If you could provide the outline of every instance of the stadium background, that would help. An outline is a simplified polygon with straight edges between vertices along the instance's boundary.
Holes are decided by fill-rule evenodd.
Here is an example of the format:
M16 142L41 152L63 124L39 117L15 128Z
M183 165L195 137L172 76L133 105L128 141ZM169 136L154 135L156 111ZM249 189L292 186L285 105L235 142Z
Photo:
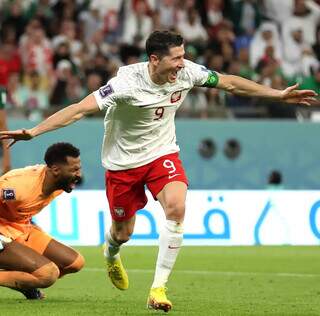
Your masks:
M318 136L319 132L318 101L311 109L228 95L217 89L193 89L177 114L177 134L183 160L190 182L190 190L187 206L186 245L212 245L208 247L185 247L177 264L177 272L170 284L178 306L174 313L185 315L319 315L318 286L319 270L317 266L319 251L316 247L286 247L282 245L318 245L320 237L318 209L320 205L318 186L320 177ZM302 0L209 0L205 1L189 0L63 1L47 0L1 1L0 5L0 86L7 90L6 110L10 129L33 126L40 120L97 89L116 73L119 66L146 60L143 48L146 37L153 29L171 29L179 31L185 38L186 57L213 70L242 76L278 89L299 81L300 87L320 91L320 1ZM12 168L42 162L43 153L48 144L58 141L70 141L81 149L84 181L79 190L58 200L43 211L35 220L52 235L63 242L74 245L91 245L80 249L87 259L87 269L81 276L64 280L48 291L48 302L39 309L35 305L12 307L18 295L2 290L0 294L10 302L3 306L4 315L39 314L66 315L60 303L64 301L69 315L142 315L145 294L141 288L148 288L151 279L156 247L128 247L124 250L134 290L120 299L105 280L100 250L93 245L99 245L110 222L104 191L104 171L100 163L100 148L103 130L103 112L61 130L44 135L27 143L19 143L12 148ZM155 245L159 226L162 220L160 208L151 201L140 213L131 245ZM194 297L187 289L193 289L199 294ZM255 247L262 244L279 247ZM252 245L239 248L233 245ZM182 291L179 284L187 284ZM87 299L87 306L79 303Z

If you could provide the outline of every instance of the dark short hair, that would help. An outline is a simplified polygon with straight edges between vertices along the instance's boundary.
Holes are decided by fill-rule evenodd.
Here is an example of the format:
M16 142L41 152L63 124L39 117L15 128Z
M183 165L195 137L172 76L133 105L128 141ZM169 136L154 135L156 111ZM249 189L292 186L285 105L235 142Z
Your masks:
M179 34L174 32L168 31L154 31L154 32L150 34L146 42L146 52L149 58L151 54L154 54L160 57L162 57L169 54L169 50L171 47L175 47L180 46L184 43L184 41L183 37Z
M47 148L44 158L44 159L46 163L49 167L57 163L67 163L67 157L71 157L76 158L80 156L80 150L72 145L72 144L64 142L59 142L54 144L53 144Z

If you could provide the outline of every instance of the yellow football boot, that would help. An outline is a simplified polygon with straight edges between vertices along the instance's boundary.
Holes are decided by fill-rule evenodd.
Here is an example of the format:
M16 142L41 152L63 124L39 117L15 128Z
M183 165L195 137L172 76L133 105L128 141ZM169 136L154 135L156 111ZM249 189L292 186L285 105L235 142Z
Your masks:
M164 287L160 287L156 288L151 288L148 299L147 304L147 308L155 310L163 310L164 312L168 312L170 311L172 307L172 302L167 299L166 294L166 288Z
M120 255L117 255L114 259L110 260L111 259L107 259L107 269L109 277L111 281L115 287L121 290L127 290L129 286L129 282L127 273L122 264L121 260Z

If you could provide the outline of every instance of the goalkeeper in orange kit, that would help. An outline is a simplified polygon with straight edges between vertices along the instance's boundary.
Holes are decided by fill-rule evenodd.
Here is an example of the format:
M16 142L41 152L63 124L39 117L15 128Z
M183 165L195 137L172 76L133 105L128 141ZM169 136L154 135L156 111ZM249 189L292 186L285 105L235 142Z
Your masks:
M64 191L70 193L81 179L81 172L80 153L78 149L69 143L57 143L50 146L45 153L45 165L36 165L10 171L0 178L0 188L1 192L0 203L0 286L11 288L21 292L29 299L41 299L45 295L37 289L51 286L59 278L66 274L77 272L84 266L84 259L77 251L57 241L43 231L31 221L32 217L38 213L56 197Z

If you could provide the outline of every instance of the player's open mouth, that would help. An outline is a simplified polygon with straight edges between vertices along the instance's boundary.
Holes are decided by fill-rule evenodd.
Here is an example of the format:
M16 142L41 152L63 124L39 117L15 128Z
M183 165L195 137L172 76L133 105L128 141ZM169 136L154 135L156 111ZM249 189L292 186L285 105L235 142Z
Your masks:
M177 71L173 71L175 72L171 72L169 76L170 81L175 81L177 78Z
M70 183L70 187L71 189L75 189L76 185L76 184L77 183L74 182Z
M70 188L73 189L74 189L80 180L80 178L76 177L78 178L73 179L70 183Z

